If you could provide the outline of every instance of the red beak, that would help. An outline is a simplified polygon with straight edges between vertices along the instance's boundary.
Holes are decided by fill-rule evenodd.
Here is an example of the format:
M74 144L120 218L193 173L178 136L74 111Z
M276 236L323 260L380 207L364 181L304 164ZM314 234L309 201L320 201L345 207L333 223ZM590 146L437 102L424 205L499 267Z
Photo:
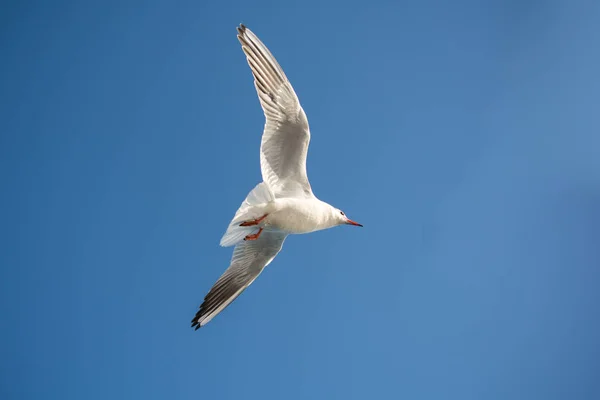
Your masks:
M349 219L347 219L346 223L352 225L356 226L363 227L363 225Z

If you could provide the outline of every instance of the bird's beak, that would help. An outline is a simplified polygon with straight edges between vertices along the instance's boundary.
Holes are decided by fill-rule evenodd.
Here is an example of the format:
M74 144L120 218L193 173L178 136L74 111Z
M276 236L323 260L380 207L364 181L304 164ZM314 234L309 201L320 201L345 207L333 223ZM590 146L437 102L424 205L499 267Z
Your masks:
M348 219L347 218L346 224L362 227L363 227L363 225L356 222L352 220Z

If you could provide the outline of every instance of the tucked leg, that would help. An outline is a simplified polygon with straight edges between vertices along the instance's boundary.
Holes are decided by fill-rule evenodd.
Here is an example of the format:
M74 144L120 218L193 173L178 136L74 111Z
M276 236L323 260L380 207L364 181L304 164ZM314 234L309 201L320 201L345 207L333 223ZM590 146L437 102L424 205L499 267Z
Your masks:
M249 226L253 226L257 225L263 221L267 216L269 214L266 214L262 216L262 217L248 221L243 222L238 226L245 226L243 227Z
M257 233L248 235L243 239L245 240L257 240L262 232L263 230L262 226Z

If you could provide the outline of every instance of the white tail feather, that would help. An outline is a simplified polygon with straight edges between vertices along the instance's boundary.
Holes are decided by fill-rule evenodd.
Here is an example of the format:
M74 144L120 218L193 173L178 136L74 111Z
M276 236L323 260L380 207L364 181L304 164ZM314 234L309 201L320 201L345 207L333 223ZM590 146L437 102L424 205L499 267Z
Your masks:
M242 203L229 225L227 230L221 239L220 245L225 247L234 245L242 241L248 235L252 233L256 230L256 226L240 226L240 223L261 217L264 213L262 212L265 206L274 200L274 196L266 183L261 182L250 192Z

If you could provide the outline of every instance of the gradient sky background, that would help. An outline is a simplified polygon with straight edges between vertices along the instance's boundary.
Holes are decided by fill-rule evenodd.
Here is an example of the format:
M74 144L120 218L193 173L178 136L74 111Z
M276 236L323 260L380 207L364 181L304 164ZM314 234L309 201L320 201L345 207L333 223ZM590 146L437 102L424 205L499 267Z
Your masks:
M600 49L600 3L596 1L474 1L304 2L193 1L99 2L7 2L0 13L0 183L0 234L3 245L0 254L0 399L305 399L309 398L378 399L600 399ZM188 325L206 292L228 265L232 250L218 247L219 240L240 202L260 179L258 151L264 119L234 27L242 22L259 35L282 64L307 113L313 134L307 168L315 193L366 226L362 229L346 227L288 239L281 254L240 298L204 328L195 332Z

